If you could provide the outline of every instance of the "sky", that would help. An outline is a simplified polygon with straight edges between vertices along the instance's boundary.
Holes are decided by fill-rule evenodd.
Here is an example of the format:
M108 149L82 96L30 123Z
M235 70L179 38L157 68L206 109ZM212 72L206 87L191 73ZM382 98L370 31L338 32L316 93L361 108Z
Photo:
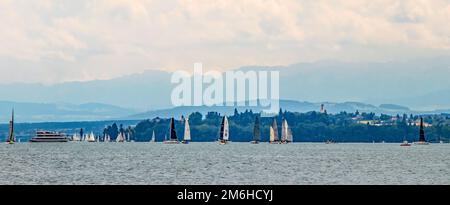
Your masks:
M155 69L169 71L192 70L194 62L202 62L205 70L225 70L251 65L273 66L333 59L348 62L382 62L442 56L450 56L450 0L329 0L302 1L298 0L182 0L178 1L168 0L150 1L142 0L0 0L0 83L33 82L48 84L70 81L87 81L97 79L108 79Z

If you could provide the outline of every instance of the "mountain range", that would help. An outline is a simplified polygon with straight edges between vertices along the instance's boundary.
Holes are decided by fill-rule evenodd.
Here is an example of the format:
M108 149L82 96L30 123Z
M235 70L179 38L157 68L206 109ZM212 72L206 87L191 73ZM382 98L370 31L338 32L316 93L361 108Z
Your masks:
M130 115L136 111L107 104L93 103L87 103L78 105L65 103L57 103L53 104L47 103L28 103L5 101L0 101L0 123L7 123L11 117L11 112L14 107L16 121L23 122L50 122L73 121L90 121L105 120L119 118Z
M378 114L388 114L393 115L400 114L433 114L450 113L450 110L417 111L411 109L407 107L393 104L382 104L378 106L357 102L346 102L340 103L326 102L320 103L306 102L302 102L290 100L280 100L280 107L283 111L286 110L293 112L302 112L300 113L315 111L320 111L322 103L327 113L334 114L341 112L353 113L357 111L370 113L371 112ZM129 116L124 119L151 119L156 117L167 118L172 117L187 116L194 112L199 112L205 115L211 111L229 115L234 115L235 108L239 112L251 111L255 113L263 112L264 107L256 106L250 106L210 106L186 106L145 112Z
M229 115L233 115L235 107L240 112L248 111L257 112L262 112L266 107L256 106L221 106L185 106L141 112L134 110L106 104L94 103L89 103L77 105L72 104L21 103L0 101L0 118L1 122L6 123L10 119L11 113L11 109L14 108L16 121L23 122L57 122L119 120L136 120L149 119L157 117L166 118L172 117L187 116L194 112L199 112L204 115L211 111ZM328 113L351 112L373 112L377 114L389 114L393 115L406 113L407 114L431 114L450 113L450 110L416 111L404 106L392 104L382 104L378 106L357 102L351 102L335 103L331 102L315 103L306 101L302 102L291 100L280 100L280 109L295 112L302 112L319 111L322 103Z
M355 111L354 106L361 106L376 112L396 111L400 108L387 105L402 105L401 107L419 111L435 111L444 112L450 108L450 82L448 78L450 74L450 58L442 58L418 59L413 60L376 63L359 62L353 63L329 60L310 63L301 63L285 66L247 66L236 69L244 71L276 70L280 72L280 98L300 101L293 111L304 111L317 110L320 103L308 103L312 102L339 102L327 105L329 111L333 112L333 108L351 111ZM173 108L170 100L171 91L176 85L170 83L171 72L148 70L144 72L107 80L98 80L82 82L68 82L50 85L46 85L35 83L17 83L0 85L0 118L3 122L8 118L11 108L15 106L18 116L23 115L23 119L27 121L48 121L110 119L125 117L143 116L135 113L161 113L183 109L194 109L189 107L179 108ZM282 106L287 109L290 105ZM373 106L383 104L385 106Z

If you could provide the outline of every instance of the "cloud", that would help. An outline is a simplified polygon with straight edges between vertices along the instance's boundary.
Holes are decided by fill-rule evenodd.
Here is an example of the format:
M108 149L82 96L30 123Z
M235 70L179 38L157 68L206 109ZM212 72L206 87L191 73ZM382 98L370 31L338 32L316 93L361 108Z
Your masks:
M412 0L408 1L390 0L371 1L349 0L323 1L271 0L251 0L241 1L219 0L215 1L199 0L169 1L83 0L78 1L60 0L39 0L35 1L15 0L0 0L0 46L0 69L2 82L26 81L51 83L70 80L86 80L115 77L148 69L162 69L166 70L191 69L194 62L203 62L206 67L212 69L228 69L246 65L285 65L302 61L311 61L334 58L349 61L386 61L401 58L407 59L422 56L449 55L450 46L450 2L446 0ZM12 75L15 71L38 73L32 76Z

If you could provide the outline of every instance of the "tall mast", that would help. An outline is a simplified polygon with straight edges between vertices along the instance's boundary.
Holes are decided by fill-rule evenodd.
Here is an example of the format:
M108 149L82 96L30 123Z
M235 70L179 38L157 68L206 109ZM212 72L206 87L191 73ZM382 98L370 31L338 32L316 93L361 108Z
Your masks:
M16 142L15 141L14 130L14 109L12 109L12 113L10 122L9 127L9 133L7 142L12 143Z

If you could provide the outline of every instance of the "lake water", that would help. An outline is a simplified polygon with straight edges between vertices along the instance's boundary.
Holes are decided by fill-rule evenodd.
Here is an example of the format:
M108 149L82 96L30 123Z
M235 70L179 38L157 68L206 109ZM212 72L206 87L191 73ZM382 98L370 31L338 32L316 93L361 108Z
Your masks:
M45 144L33 143L21 143L12 145L0 144L0 184L450 184L450 144L435 144L424 146L401 147L397 144L333 144L299 143L285 145L233 143L226 145L219 145L215 143L192 143L188 145L169 145L158 143L52 143Z

